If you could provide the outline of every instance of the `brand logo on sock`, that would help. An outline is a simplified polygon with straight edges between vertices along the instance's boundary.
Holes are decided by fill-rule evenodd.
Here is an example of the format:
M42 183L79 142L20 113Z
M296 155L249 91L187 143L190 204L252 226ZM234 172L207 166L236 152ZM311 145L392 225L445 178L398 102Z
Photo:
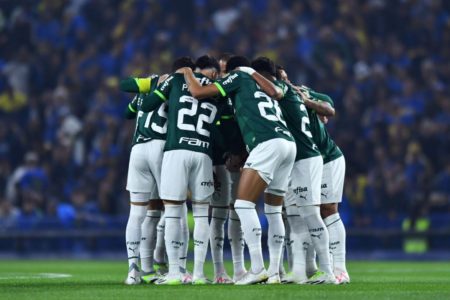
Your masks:
M311 234L311 237L314 237L320 239L322 234L324 233L319 233L321 234Z
M326 199L328 195L328 191L327 193L321 193L321 195L325 197Z
M323 188L327 188L327 184L325 183L321 185L322 190Z
M199 240L194 240L194 245L196 246L200 246L204 244L204 242Z
M309 229L310 234L312 232L320 232L324 231L324 228L322 227L318 227L320 228L315 228Z

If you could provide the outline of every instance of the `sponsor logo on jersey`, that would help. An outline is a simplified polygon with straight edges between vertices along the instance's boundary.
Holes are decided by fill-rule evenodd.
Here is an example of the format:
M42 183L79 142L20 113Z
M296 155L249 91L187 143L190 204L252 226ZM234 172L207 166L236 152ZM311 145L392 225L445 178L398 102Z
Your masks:
M232 83L233 80L238 77L238 75L236 72L235 74L229 75L227 79L221 83L223 84L221 85L224 85Z
M214 186L214 182L210 181L203 181L205 182L201 182L201 186L211 187Z
M209 148L209 142L198 140L200 139L185 137L181 137L179 140L179 144L186 143L189 145L193 146L197 146L205 148Z
M160 90L164 90L166 87L167 89L167 87L172 79L175 77L171 76L165 80L162 84Z

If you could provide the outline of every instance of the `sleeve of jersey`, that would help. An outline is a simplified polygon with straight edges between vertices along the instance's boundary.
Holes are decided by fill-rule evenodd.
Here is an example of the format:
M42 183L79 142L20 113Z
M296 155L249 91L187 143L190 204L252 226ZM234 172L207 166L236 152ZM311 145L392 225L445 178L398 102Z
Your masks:
M120 90L121 90L125 92L142 93L146 93L150 92L151 85L151 81L152 79L150 77L146 78L137 78L131 77L126 79L125 79L120 82Z
M213 83L216 86L220 93L222 97L226 96L230 93L234 91L239 87L238 84L238 78L237 74L233 74L221 79L218 80Z
M141 107L142 112L149 112L154 110L160 106L162 102L166 101L167 100L165 95L158 90L155 90L155 91L148 95L144 97Z
M128 105L125 110L124 115L126 119L135 119L137 115L138 108L137 107L137 103L138 95L136 95L133 99Z
M334 103L330 96L326 95L327 94L318 93L314 91L310 90L310 95L314 98L319 100L320 101L329 103L331 106L332 107L334 108Z

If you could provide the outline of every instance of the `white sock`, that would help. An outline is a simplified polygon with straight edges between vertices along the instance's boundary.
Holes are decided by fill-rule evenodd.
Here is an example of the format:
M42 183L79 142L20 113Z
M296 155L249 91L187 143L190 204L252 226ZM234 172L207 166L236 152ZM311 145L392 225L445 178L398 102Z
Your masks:
M284 248L286 253L286 258L288 266L288 272L292 271L293 260L292 255L292 245L290 237L291 235L291 229L288 221L287 218L286 212L282 215L283 217L283 223L285 227L285 238L284 247L281 258L280 263L280 272L283 270L285 273L284 268Z
M214 264L214 271L216 277L224 273L225 271L223 260L223 250L225 234L224 229L224 224L228 217L229 208L212 208L212 215L210 227L210 242L212 259Z
M142 224L141 229L142 230L141 235L140 251L141 267L142 271L147 272L153 272L153 258L156 241L156 228L161 216L161 210L147 210L146 217Z
M161 211L161 216L159 221L157 225L157 233L156 244L154 252L154 258L155 262L160 263L164 263L165 261L165 242L164 238L165 232L165 213Z
M168 258L169 268L169 276L177 276L180 274L179 259L179 253L181 244L180 219L183 212L183 208L182 205L165 205L165 244Z
M324 219L324 222L328 229L330 241L330 248L333 259L334 269L339 269L346 272L346 233L344 225L340 217L339 213L334 213L336 214L331 215Z
M254 274L259 273L264 267L264 263L262 253L261 239L262 231L260 222L255 208L255 204L249 201L237 199L234 206L235 210L239 217L245 241L248 247L251 260L251 269Z
M240 222L239 217L234 210L230 210L229 218L228 223L228 238L230 243L232 255L233 264L234 268L234 275L240 275L246 272L244 261L244 240Z
M311 242L307 247L306 254L306 273L308 277L312 276L318 269L316 259L316 252L313 245L310 237L309 239Z
M292 251L292 257L293 263L291 271L297 276L301 278L306 279L307 277L305 263L306 265L306 250L310 242L310 238L308 229L304 220L300 215L299 208L295 205L286 207L286 212L289 225L291 229L290 238L291 245Z
M193 236L194 242L194 265L193 278L204 278L204 265L208 248L209 238L210 234L210 230L208 221L208 217L209 205L205 204L192 204L193 215L195 223Z
M268 246L269 250L270 262L268 272L269 276L275 274L279 272L281 254L283 247L285 235L285 230L282 218L282 206L275 206L267 204L264 204L264 210L266 217L268 221Z
M141 238L141 226L145 218L147 206L142 206L130 204L130 212L126 228L125 236L129 268L134 264L139 267L139 250Z
M329 236L328 231L320 215L320 206L305 206L300 208L300 214L304 219L307 225L311 238L313 244L318 256L321 271L326 272L324 273L332 274L331 262L329 252Z
M189 230L187 217L188 211L186 202L184 203L183 204L183 210L182 215L180 220L181 232L181 237L182 245L180 246L179 257L180 262L180 267L182 270L182 272L185 272L186 268L187 259L189 243L189 234L190 234Z

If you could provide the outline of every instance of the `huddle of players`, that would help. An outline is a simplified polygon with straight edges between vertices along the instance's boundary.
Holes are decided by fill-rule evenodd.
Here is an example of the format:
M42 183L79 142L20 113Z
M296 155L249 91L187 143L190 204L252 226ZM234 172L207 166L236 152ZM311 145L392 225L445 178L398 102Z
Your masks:
M188 283L197 284L209 284L202 270L210 241L215 275L213 283L245 285L265 282L270 284L283 283L337 284L350 282L345 263L345 229L337 211L337 206L342 197L345 169L345 161L342 153L329 136L324 126L328 117L334 115L333 101L326 95L317 93L307 87L291 85L284 70L265 57L260 57L251 62L243 56L225 56L219 61L205 54L194 63L189 57L178 58L172 65L172 74L145 78L130 78L121 82L121 90L138 93L127 107L127 118L137 118L128 173L127 189L130 193L130 214L126 230L126 238L129 266L126 284L136 284L142 281L168 285ZM265 270L261 244L261 227L255 207L260 195L264 192L264 211L268 221L269 269ZM189 190L194 220L194 269L192 275L185 269L189 238L186 201ZM234 270L233 280L227 275L223 262L224 225L227 218ZM251 260L251 270L245 270L243 255L244 241L248 248ZM282 263L284 245L287 249L290 273L285 273ZM211 205L211 225L208 220ZM316 264L316 252L319 262L319 269ZM285 221L282 215L285 206Z

